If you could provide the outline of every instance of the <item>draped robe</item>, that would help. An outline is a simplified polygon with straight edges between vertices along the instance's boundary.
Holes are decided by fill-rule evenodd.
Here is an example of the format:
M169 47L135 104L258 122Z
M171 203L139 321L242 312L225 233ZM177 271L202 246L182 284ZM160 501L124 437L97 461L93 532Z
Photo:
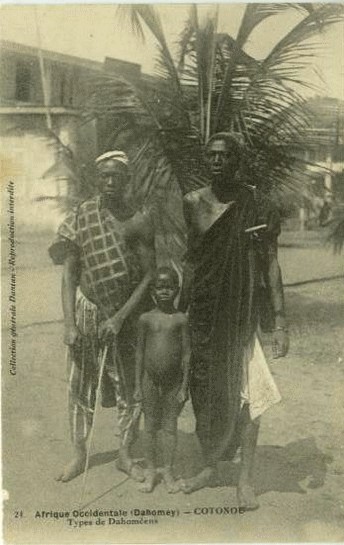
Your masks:
M256 252L252 235L245 233L245 229L255 225L256 213L253 199L248 190L241 190L233 204L218 217L205 233L198 235L196 242L190 250L189 255L193 270L193 279L190 302L190 319L192 348L190 389L196 420L196 429L206 460L210 463L229 458L233 455L238 445L240 406L240 392L242 380L244 352L256 333L258 317L258 292L259 282Z

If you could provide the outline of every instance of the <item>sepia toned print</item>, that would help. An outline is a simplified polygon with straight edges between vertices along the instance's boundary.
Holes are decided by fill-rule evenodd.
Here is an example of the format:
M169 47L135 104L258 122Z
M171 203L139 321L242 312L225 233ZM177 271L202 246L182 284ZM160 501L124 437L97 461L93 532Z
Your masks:
M2 437L3 541L7 543L202 543L344 541L343 378L343 245L344 241L343 42L343 4L230 3L202 5L2 5L0 94L2 243Z

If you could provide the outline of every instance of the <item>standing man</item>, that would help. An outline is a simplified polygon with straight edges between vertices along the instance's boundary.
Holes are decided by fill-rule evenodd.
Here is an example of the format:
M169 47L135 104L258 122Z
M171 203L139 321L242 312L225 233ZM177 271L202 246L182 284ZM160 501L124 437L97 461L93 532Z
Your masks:
M190 389L196 420L196 431L204 453L205 467L197 476L184 481L183 490L188 493L208 485L215 480L217 461L232 459L237 449L241 445L241 466L237 492L239 505L248 510L256 509L258 505L252 485L252 471L259 427L259 416L281 398L269 370L257 336L260 286L262 277L274 311L274 337L275 357L283 357L288 351L288 339L285 320L282 280L277 257L277 240L279 225L270 220L265 231L246 231L259 224L252 190L236 179L242 155L241 143L229 133L217 133L209 141L206 152L212 181L210 186L191 192L184 197L184 208L188 231L188 254L184 292L181 299L182 311L189 305L192 348ZM262 233L258 242L257 233Z
M100 156L96 161L99 176L98 195L84 202L73 212L69 214L59 228L56 240L48 250L55 264L63 264L62 301L65 323L64 341L68 348L69 378L69 417L74 456L56 480L68 481L84 471L86 459L86 443L92 423L99 375L99 357L107 345L107 355L102 383L102 406L117 406L120 435L120 446L117 467L139 482L144 480L142 469L133 462L130 450L136 434L141 407L133 398L135 377L136 322L140 312L146 309L145 301L155 265L153 231L148 214L133 211L129 203L130 178L127 155L120 151L111 151Z

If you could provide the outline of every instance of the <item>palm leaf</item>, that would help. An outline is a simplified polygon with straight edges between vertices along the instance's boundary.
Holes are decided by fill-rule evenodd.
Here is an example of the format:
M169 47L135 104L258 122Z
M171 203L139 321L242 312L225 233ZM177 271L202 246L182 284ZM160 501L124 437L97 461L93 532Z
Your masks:
M180 119L186 124L188 121L188 112L183 106L183 95L178 72L166 40L161 20L158 11L153 5L141 4L135 5L122 5L117 8L118 12L123 19L127 19L140 36L144 36L143 25L147 27L156 40L158 53L156 61L156 70L158 77L167 79L174 96L174 102L179 102L179 110L184 112Z
M156 226L158 253L162 260L181 259L185 245L185 229L181 209L182 195L208 183L207 171L203 161L203 147L209 133L223 129L239 132L245 143L245 155L240 175L243 181L256 184L261 202L272 199L280 203L294 195L301 195L310 175L305 162L300 159L300 153L307 145L309 120L304 101L295 89L296 84L304 84L301 75L303 67L311 60L316 46L314 39L320 30L340 20L342 16L339 6L331 5L305 7L301 4L249 4L246 9L236 40L226 34L216 34L216 20L210 18L200 26L196 5L190 7L188 17L180 37L178 60L175 64L169 49L157 8L148 5L121 6L121 10L141 40L147 30L155 37L157 49L156 77L154 83L145 81L135 87L122 78L98 79L88 105L88 115L113 120L114 126L123 128L121 142L130 155L133 167L134 197L138 206L146 206L152 210ZM307 15L273 49L263 61L258 61L248 55L243 49L252 31L265 20L295 7Z
M256 81L260 76L268 75L271 83L275 79L291 85L303 85L307 84L300 78L300 72L308 65L319 46L313 39L319 34L319 28L323 29L343 19L343 6L339 4L326 4L319 7L307 9L309 14L278 42L267 57L260 63L260 67L254 77ZM220 124L224 117L231 116L230 102L231 98L231 89L236 76L238 61L237 53L233 53L228 60L220 93L218 99L214 125L214 130L220 130ZM254 27L253 22L257 25L264 19L271 16L274 12L278 12L291 6L301 9L299 4L291 5L266 5L252 4L247 7L239 33L238 45L242 46Z
M264 69L281 67L285 69L290 68L293 72L293 65L302 67L308 64L313 55L315 50L319 48L319 44L309 42L319 35L319 27L322 31L327 27L343 20L344 12L344 6L340 3L336 4L326 4L322 5L316 9L311 10L308 16L301 21L283 38L278 42L263 62Z
M253 30L261 23L268 18L287 10L291 8L292 4L282 3L249 3L246 7L238 32L236 40L237 46L242 49Z

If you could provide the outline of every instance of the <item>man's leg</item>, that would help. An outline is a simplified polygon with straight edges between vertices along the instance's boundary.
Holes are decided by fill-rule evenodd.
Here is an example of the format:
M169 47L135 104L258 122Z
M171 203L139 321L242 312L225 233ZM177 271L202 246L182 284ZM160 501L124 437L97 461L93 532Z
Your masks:
M190 386L190 390L193 408L196 420L196 433L203 452L204 467L202 471L193 477L182 481L181 488L184 493L188 494L205 487L209 486L215 482L217 473L216 463L212 460L210 455L212 450L213 443L213 439L210 434L209 425L209 418L207 404L207 396L209 395L207 374L205 373L201 378L195 375L191 375Z
M162 409L163 413L162 418L162 449L163 461L162 474L168 493L177 493L180 489L179 483L177 483L173 474L173 466L177 444L177 429L178 417L182 409L182 404L177 401L177 397L180 387L180 383L176 383L178 384L164 392L163 399L163 405Z
M143 471L138 465L134 463L131 453L131 448L136 437L138 424L141 413L141 403L129 402L117 396L117 406L118 420L120 431L120 442L119 453L116 465L119 470L126 473L138 482L142 482L144 479Z
M252 484L255 452L257 443L259 428L259 418L252 421L249 412L249 405L244 404L242 411L241 451L241 463L239 479L237 490L237 497L240 508L241 506L248 510L254 510L259 507Z
M123 347L119 337L117 338L108 353L108 358L106 363L105 374L110 383L115 395L120 435L119 455L116 463L117 469L124 472L138 482L142 482L144 479L143 469L132 460L131 449L138 433L138 429L141 412L141 402L135 402L133 398L134 384L133 375L134 361L132 356L133 351L129 345ZM122 354L126 355L123 362Z
M143 404L144 418L144 447L146 467L144 472L145 480L139 489L142 492L148 493L152 492L156 483L156 475L157 435L159 419L160 401L159 388L151 379L147 373L145 373L142 383Z
M86 443L92 425L93 415L93 408L95 392L95 386L90 376L85 373L85 366L76 364L74 357L74 352L70 349L68 357L69 387L68 393L69 399L68 404L70 432L73 449L73 455L71 460L58 475L55 480L67 482L82 473L85 469L86 457ZM88 392L87 399L89 402L89 407L84 407L80 405L78 398L78 393L85 388Z

